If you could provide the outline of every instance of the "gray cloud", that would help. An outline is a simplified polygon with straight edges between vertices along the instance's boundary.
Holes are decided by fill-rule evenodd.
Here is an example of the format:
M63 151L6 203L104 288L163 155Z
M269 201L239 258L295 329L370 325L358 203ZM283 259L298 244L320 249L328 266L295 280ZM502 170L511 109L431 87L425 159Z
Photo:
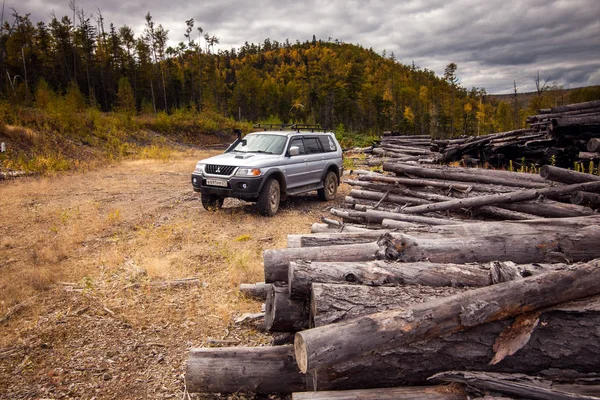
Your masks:
M600 84L600 9L597 0L379 0L310 0L303 2L288 0L262 0L251 2L228 0L207 3L193 3L180 1L148 0L142 2L126 0L77 0L77 6L94 15L99 7L107 24L112 22L117 26L128 24L139 35L144 30L146 12L150 11L156 24L162 24L168 31L173 44L184 40L185 20L194 18L196 25L220 39L220 48L241 47L245 42L260 43L266 38L281 41L310 40L313 35L324 40L331 38L361 45L381 53L385 49L388 55L394 52L396 58L407 64L413 63L441 74L448 63L456 62L461 83L467 87L485 87L489 93L511 92L514 80L522 91L532 90L536 73L566 87ZM48 21L48 16L53 10L57 16L72 15L67 0L7 0L6 7L14 7L21 13L31 13L32 19Z

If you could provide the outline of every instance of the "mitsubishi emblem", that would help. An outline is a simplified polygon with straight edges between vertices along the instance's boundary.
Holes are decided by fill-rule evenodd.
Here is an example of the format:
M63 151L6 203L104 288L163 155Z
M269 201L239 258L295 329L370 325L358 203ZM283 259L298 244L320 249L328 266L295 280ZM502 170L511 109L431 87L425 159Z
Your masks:
M220 167L217 167L216 171L214 172L218 173L222 172L220 171Z

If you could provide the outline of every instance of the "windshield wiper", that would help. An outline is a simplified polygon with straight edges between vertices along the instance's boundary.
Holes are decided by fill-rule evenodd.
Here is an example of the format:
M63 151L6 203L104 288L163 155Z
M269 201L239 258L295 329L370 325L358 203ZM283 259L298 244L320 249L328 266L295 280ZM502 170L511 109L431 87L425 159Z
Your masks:
M261 150L256 150L252 151L248 151L252 153L269 154L273 154L272 152Z

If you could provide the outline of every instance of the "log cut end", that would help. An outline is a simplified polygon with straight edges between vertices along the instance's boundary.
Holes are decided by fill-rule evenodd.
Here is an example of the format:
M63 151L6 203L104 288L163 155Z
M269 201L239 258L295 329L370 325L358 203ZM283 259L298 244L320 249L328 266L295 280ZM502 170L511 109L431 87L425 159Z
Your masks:
M303 337L302 337L301 333L296 333L294 341L294 351L297 365L302 373L307 373L308 367L307 353L306 344Z

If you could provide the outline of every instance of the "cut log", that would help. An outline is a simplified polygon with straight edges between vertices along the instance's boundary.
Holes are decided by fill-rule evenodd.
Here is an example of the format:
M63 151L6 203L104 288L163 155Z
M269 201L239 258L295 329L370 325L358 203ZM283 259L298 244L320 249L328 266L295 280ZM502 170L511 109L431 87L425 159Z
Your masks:
M570 393L560 390L551 388L551 381L543 381L536 377L532 377L521 374L506 374L486 372L466 371L449 371L436 374L430 378L435 381L463 383L471 387L503 393L529 399L550 400L598 400L598 397L587 396L579 394Z
M341 245L355 244L375 242L385 233L389 232L389 230L382 229L380 230L369 230L365 232L335 233L306 234L304 235L288 235L287 240L288 248L311 247Z
M297 363L302 373L351 359L365 353L382 348L400 346L453 333L492 321L509 318L518 314L600 293L600 261L594 261L572 270L555 271L524 279L490 286L400 310L387 311L356 318L348 321L303 331L296 334L294 346Z
M455 287L481 287L529 276L535 275L555 269L564 268L566 264L529 264L517 265L511 262L497 262L482 264L441 264L428 262L404 263L380 261L364 262L317 262L298 261L290 263L288 283L290 296L300 298L308 297L313 283L348 284L369 286L418 285L440 287L446 286Z
M544 165L540 170L540 176L546 179L554 181L568 184L572 184L589 182L600 181L600 176L593 175L569 170L563 168L555 167L548 165Z
M600 369L600 347L589 344L600 342L600 333L596 328L600 323L600 296L585 300L562 304L533 315L534 324L529 327L520 348L496 364L491 364L497 351L504 349L496 344L500 336L514 334L523 317L490 323L444 337L374 352L368 355L338 364L309 374L309 379L315 390L337 390L425 384L428 377L436 373L456 369L466 369L497 372L538 374L561 379L582 378L584 382L591 382L590 377ZM328 318L325 312L317 322L337 321L350 317L331 308L333 318ZM346 310L351 313L352 305L348 303ZM383 311L383 306L376 305L378 311ZM387 302L390 307L397 306Z
M571 203L578 205L584 205L596 208L600 207L600 195L593 193L579 191L573 194L571 198Z
M596 100L592 101L579 103L577 103L561 106L553 107L551 110L552 113L561 113L573 111L579 111L594 108L600 107L600 100Z
M306 389L305 376L300 373L296 365L292 346L277 346L275 347L240 347L218 348L198 348L190 350L185 379L187 390L191 392L226 393L248 392L261 393L287 393Z
M557 231L553 232L540 232L535 237L521 232L515 232L509 235L501 235L491 234L487 236L473 237L423 238L406 234L394 233L385 234L379 242L384 248L386 259L407 262L416 262L426 260L438 263L461 263L499 261L511 261L522 264L544 262L570 262L585 261L600 257L600 226L593 225L583 228L575 234Z
M579 152L578 158L581 160L585 160L587 161L592 160L596 160L600 159L600 153L596 152Z
M263 282L259 282L252 284L240 284L240 292L250 297L263 300L266 299L269 290L272 284L267 284Z
M357 232L368 231L369 229L363 226L350 224L346 224L336 221L334 222L338 222L338 225L333 225L329 223L324 223L322 224L318 223L314 223L311 227L311 233L317 233L324 232L322 233L331 232L333 229L337 232ZM326 218L323 220L334 221Z
M271 285L271 288L267 295L265 307L265 325L267 330L281 332L294 332L308 328L309 316L308 305L303 301L294 300L290 299L289 287L284 286Z
M493 205L505 203L511 203L535 199L541 196L553 197L578 191L592 191L590 192L600 191L600 181L581 183L534 190L522 190L509 193L481 196L469 198L452 200L444 202L435 203L417 206L405 207L402 212L416 214L436 211L442 211L468 207L476 207L486 205Z
M479 169L475 168L468 169L450 168L431 168L412 166L404 164L392 163L385 163L383 169L387 171L417 176L431 179L456 180L460 181L491 184L508 186L530 188L544 188L548 186L539 176L505 171Z
M265 282L270 283L287 281L289 262L301 259L315 261L370 261L378 259L380 256L379 251L380 249L376 242L371 243L336 246L280 249L266 250L263 253L265 277Z
M330 391L312 392L292 393L292 400L396 400L400 399L407 400L467 400L464 390L456 386L422 386L417 387L382 388L376 389L365 389L345 391Z
M365 216L367 221L373 223L381 223L385 219L389 219L426 225L452 225L468 223L470 221L425 217L416 215L412 215L374 210L367 210Z
M600 138L593 138L589 140L586 147L589 152L595 152L600 151Z

